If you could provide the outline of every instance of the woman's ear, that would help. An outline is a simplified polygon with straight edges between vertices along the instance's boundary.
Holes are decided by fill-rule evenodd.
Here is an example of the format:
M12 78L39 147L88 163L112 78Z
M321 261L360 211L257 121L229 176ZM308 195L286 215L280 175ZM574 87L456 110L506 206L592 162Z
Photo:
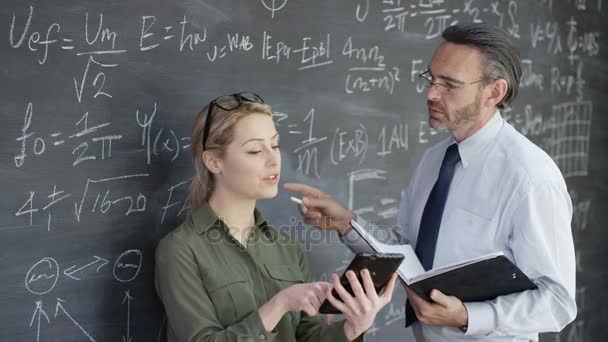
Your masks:
M209 171L214 174L219 174L222 172L222 168L223 166L221 160L216 154L211 151L203 151L202 154L202 160Z
M507 93L508 87L507 81L501 78L494 80L491 84L490 93L487 101L488 105L493 107L499 104L503 100Z

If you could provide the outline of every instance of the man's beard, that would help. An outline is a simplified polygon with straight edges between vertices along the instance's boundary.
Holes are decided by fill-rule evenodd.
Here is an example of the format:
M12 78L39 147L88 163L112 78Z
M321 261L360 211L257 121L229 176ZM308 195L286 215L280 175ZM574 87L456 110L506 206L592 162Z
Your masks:
M449 114L437 101L427 100L427 107L435 108L443 113L445 121L441 122L442 126L441 129L445 129L452 131L476 119L480 115L481 105L481 91L479 91L472 102L458 109L453 110Z

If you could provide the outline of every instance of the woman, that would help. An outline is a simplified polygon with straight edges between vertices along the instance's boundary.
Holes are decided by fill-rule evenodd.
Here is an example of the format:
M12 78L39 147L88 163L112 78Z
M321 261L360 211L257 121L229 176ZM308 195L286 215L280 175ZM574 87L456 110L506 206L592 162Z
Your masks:
M368 272L362 272L363 285L349 272L352 287L356 294L353 298L340 284L336 275L332 275L333 284L322 282L306 283L309 275L307 260L300 247L285 234L271 228L255 206L257 199L273 198L277 195L281 161L278 143L279 138L272 119L272 112L259 96L251 93L239 93L215 99L200 112L195 123L191 140L196 173L192 181L189 196L193 213L177 228L161 240L156 252L156 286L168 317L167 337L169 342L204 341L285 341L354 340L370 327L377 312L390 301L395 281L393 276L382 295L376 294ZM317 315L317 310L326 297L335 306L343 310L345 321L328 326ZM331 295L332 288L336 289L342 301Z

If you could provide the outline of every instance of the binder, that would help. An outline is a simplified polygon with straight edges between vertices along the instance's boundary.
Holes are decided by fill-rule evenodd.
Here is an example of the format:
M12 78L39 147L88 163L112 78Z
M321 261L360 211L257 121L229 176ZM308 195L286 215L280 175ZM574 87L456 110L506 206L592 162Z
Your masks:
M497 252L435 268L425 271L411 246L406 244L402 245L388 245L377 240L354 220L350 222L354 231L377 253L400 253L406 257L397 271L400 279L420 296L430 301L429 293L432 289L436 289L447 295L454 296L465 302L492 300L499 296L530 290L537 289L536 285L514 264L501 252Z

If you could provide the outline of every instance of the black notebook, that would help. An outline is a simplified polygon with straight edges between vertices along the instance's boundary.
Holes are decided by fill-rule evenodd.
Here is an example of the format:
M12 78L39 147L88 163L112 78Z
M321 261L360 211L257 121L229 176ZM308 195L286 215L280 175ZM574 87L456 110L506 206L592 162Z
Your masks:
M353 220L350 225L376 253L400 253L406 257L397 271L400 278L413 290L425 299L430 300L429 296L431 289L438 289L444 294L454 296L465 302L492 300L499 296L538 288L535 284L514 264L500 252L492 253L475 258L451 264L425 271L410 245L390 245L380 242Z

